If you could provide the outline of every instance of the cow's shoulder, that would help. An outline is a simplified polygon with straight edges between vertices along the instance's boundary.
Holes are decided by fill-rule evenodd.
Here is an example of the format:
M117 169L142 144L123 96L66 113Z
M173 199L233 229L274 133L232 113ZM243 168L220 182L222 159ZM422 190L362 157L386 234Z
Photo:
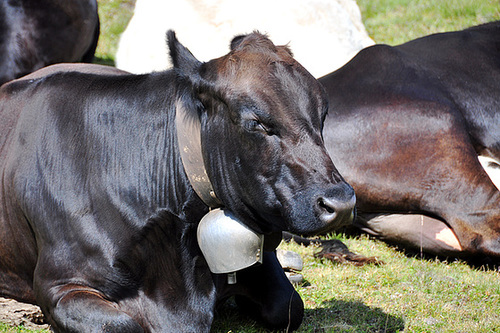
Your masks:
M455 44L462 47L466 46L470 49L472 49L476 52L483 52L499 54L500 52L500 21L496 21L494 22L487 23L480 25L471 27L462 31L452 32L449 34L454 34L458 40Z
M406 71L407 64L404 53L392 46L382 44L378 44L366 48L362 50L349 62L341 68L334 72L324 77L320 78L320 82L324 85L329 96L330 106L336 108L346 110L356 105L370 102L373 103L394 88L393 82L401 79L400 74Z
M393 64L402 60L403 55L401 51L394 47L386 44L377 44L363 49L348 63L343 67L337 71L337 73L348 72L353 72L357 73L361 76L367 76L361 73L380 71Z

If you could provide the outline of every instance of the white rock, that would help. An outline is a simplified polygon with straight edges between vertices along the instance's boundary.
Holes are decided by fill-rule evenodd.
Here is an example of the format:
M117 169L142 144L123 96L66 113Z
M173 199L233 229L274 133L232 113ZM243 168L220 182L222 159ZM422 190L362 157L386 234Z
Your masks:
M223 0L137 0L133 17L121 38L116 56L116 66L121 69L135 73L144 73L166 69L171 66L165 41L165 32L170 29L176 30L178 39L201 61L206 61L226 54L229 50L229 43L234 36L251 32L257 30L268 35L275 44L289 44L297 60L316 77L325 75L340 67L353 57L360 49L373 44L362 23L360 12L355 0L261 0L245 1Z

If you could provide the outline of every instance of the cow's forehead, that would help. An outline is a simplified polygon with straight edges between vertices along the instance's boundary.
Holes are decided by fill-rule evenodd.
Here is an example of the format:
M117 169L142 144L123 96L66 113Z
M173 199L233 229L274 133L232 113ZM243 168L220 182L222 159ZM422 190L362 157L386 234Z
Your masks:
M287 51L273 53L257 52L247 52L231 53L224 57L217 59L215 63L217 81L218 88L225 91L230 98L241 100L251 100L259 106L270 106L270 104L293 104L295 109L307 110L305 106L296 103L307 104L312 103L321 108L326 102L326 95L317 81L297 62L291 56Z

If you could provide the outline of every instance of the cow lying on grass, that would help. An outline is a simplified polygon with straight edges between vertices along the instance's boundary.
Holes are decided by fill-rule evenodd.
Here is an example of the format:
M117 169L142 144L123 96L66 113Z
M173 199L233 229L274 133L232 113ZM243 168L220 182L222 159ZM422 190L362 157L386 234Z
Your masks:
M327 109L326 97L319 83L294 60L286 47L276 46L262 34L254 33L234 39L229 55L204 63L200 62L169 32L168 39L174 70L138 76L98 65L55 65L4 85L0 89L0 273L0 295L39 305L55 332L209 332L216 302L237 294L239 306L272 327L293 330L301 324L303 303L278 264L274 251L284 230L302 234L322 233L351 222L354 203L354 192L338 173L323 144L321 129ZM237 283L228 285L227 274L211 274L197 242L197 228L201 218L212 208L223 207L252 232L264 236L263 262L237 272Z
M460 31L435 34L397 46L378 45L366 48L342 68L320 79L327 91L330 107L323 131L326 147L339 171L356 190L358 215L354 223L358 228L386 240L434 254L483 259L487 257L498 263L500 256L500 193L481 165L478 156L487 158L497 168L500 160L500 24L498 21Z

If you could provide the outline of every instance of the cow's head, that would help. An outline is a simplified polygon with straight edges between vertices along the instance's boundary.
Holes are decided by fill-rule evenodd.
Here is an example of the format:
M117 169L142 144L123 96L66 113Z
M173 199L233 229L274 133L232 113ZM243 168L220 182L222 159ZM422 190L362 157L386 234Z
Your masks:
M178 96L184 108L201 122L201 142L204 164L216 195L227 209L231 210L239 219L257 232L265 233L286 230L296 233L307 234L321 233L351 222L355 201L354 190L342 178L334 166L324 146L321 131L327 108L326 96L320 84L299 64L295 61L287 47L274 45L266 36L256 33L235 38L231 44L231 53L203 64L177 41L173 32L169 32L168 39L174 66L183 84Z

